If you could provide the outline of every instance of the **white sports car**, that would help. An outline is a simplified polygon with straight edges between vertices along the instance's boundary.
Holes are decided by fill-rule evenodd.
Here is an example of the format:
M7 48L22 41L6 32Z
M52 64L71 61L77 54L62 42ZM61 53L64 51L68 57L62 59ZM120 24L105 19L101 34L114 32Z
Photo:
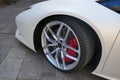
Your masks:
M40 50L42 50L46 57L49 62L56 68L62 71L69 72L75 71L76 70L80 70L92 59L94 59L94 64L95 70L91 73L108 79L120 79L120 26L120 0L67 0L50 0L48 1L41 2L29 7L28 9L17 16L16 19L17 29L16 34L16 38L30 48L36 52Z

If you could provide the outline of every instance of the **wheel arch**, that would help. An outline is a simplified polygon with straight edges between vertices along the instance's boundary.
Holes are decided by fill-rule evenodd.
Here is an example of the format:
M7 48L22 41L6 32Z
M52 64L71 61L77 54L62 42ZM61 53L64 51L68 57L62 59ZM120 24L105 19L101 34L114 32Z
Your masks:
M46 22L48 18L60 16L70 17L74 19L80 23L84 24L86 27L86 29L89 29L92 33L94 37L96 45L95 46L95 54L93 56L92 60L91 60L94 66L93 65L93 70L95 70L100 61L102 54L102 44L99 34L98 36L98 32L96 31L99 31L94 28L96 27L92 27L95 25L89 25L92 23L88 21L85 21L85 19L78 18L74 16L68 15L58 14L54 15L56 14L49 16L48 16L44 18L40 21L39 22L36 26L35 30L34 31L34 37L33 35L34 40L32 41L34 41L34 45L35 49L37 52L41 51L42 46L41 48L41 41L40 43L42 30L45 25L45 21Z

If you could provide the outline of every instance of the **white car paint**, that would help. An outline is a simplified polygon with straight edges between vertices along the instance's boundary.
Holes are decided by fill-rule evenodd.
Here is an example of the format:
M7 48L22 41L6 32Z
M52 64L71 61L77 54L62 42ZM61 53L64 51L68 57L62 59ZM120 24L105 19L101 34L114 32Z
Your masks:
M119 69L120 64L118 62L114 62L113 60L118 61L120 61L120 58L117 57L117 59L112 57L112 56L116 56L115 57L120 55L119 52L119 45L113 43L120 41L119 37L120 25L120 15L105 7L95 2L96 0L57 0L49 0L51 1L47 1L36 4L31 6L31 9L29 9L23 12L16 17L17 30L16 33L16 38L22 42L30 48L35 51L34 46L33 39L34 31L38 23L43 19L49 16L56 15L67 15L75 17L82 20L91 26L97 34L99 36L102 46L102 56L99 64L95 70L92 73L96 75L104 77L108 79L120 79L120 67ZM113 65L114 65L113 68L109 67ZM116 53L115 55L112 53ZM118 39L117 37L118 35ZM110 62L111 61L113 62ZM115 68L117 69L114 69ZM109 71L110 70L112 71Z

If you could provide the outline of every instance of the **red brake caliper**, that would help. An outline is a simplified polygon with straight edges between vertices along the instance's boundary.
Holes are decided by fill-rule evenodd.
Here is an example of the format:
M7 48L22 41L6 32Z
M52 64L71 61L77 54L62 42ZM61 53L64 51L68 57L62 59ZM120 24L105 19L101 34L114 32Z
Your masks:
M69 47L70 46L74 48L78 48L76 47L78 46L76 38L71 38L69 43ZM78 56L76 54L76 52L72 51L74 50L68 49L67 50L68 54L74 57ZM72 62L73 60L67 57L65 57L65 62L68 63Z

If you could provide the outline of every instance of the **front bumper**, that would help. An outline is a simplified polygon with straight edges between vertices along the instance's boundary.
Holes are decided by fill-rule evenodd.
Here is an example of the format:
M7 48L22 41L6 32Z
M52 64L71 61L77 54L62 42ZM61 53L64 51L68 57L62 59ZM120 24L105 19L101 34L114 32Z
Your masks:
M20 13L16 18L16 22L17 28L15 36L18 40L24 44L31 49L35 51L34 46L33 40L34 28L33 30L32 26L28 25L25 20L26 19L24 19L20 17L21 15Z

